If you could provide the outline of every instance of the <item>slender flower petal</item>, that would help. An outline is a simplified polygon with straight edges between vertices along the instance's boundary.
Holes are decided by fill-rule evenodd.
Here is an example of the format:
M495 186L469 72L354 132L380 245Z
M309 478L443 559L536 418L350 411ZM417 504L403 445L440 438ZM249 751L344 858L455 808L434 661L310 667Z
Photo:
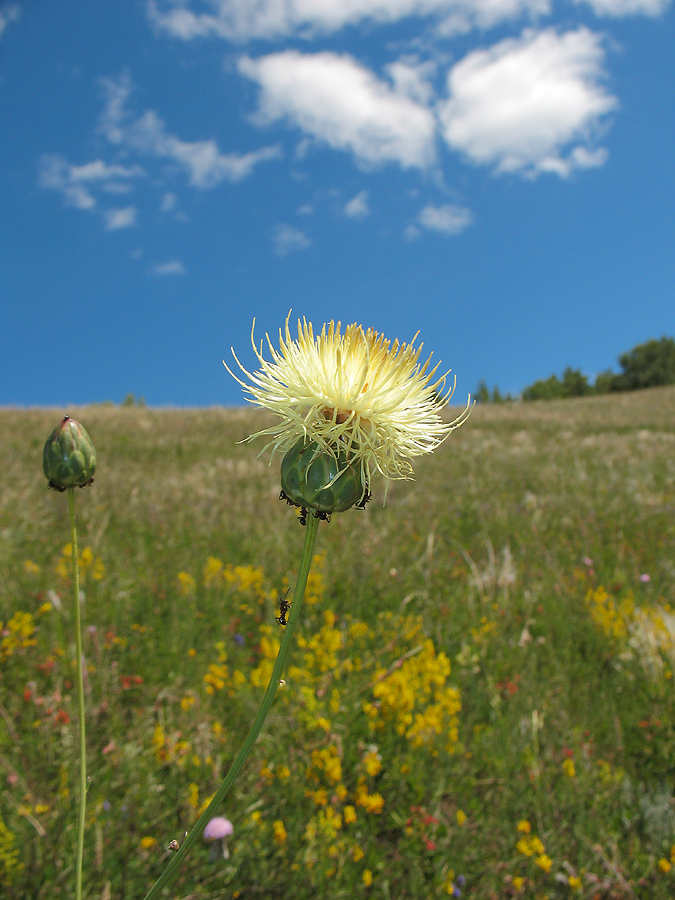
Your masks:
M414 457L433 451L451 432L465 421L471 410L471 401L454 421L445 422L440 414L454 392L454 383L444 394L447 374L438 375L438 365L430 369L431 355L422 365L419 360L422 346L414 347L417 334L409 344L389 341L373 329L351 324L341 331L341 322L324 325L320 333L315 335L311 324L304 319L298 322L298 338L292 339L288 316L283 334L280 328L278 352L266 334L272 361L268 361L262 356L263 345L256 347L252 329L251 340L261 368L253 374L246 370L232 349L234 358L250 384L237 377L225 363L227 369L249 394L249 401L279 416L277 423L250 436L249 440L262 436L270 438L261 453L269 448L284 454L302 438L317 445L319 451L339 455L350 464L359 466L364 486L377 472L388 479L411 478L413 470L410 460Z

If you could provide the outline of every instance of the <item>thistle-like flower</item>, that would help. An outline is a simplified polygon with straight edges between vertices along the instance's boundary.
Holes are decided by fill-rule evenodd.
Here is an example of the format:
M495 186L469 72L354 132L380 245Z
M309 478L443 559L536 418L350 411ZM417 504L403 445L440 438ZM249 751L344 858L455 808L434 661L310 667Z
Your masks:
M327 453L336 461L338 473L349 467L359 473L362 496L374 475L379 474L388 479L405 479L413 476L411 458L433 451L449 434L466 420L471 408L470 402L454 421L444 422L440 413L454 392L454 384L445 392L447 373L438 376L438 365L430 369L431 356L421 365L419 360L422 346L414 347L417 334L409 344L390 341L374 330L356 324L348 325L342 334L340 322L323 326L321 333L315 336L311 323L298 321L298 338L292 339L287 318L284 333L279 332L280 351L276 350L266 334L272 362L265 360L251 333L253 347L261 368L251 375L231 350L236 361L251 383L242 382L227 366L228 370L249 394L248 401L271 411L280 418L277 423L250 436L249 440L262 436L270 438L261 453L268 449L286 454L300 441L301 446L315 445L314 456ZM318 504L302 504L321 509Z

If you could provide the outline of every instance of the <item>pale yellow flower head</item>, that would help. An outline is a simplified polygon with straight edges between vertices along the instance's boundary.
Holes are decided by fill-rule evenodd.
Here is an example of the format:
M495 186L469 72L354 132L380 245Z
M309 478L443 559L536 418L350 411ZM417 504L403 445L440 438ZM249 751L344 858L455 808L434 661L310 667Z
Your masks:
M259 372L248 373L232 350L235 360L251 383L242 382L227 366L228 370L249 394L249 401L276 414L280 421L248 438L270 437L262 452L269 448L284 454L302 437L335 455L344 452L351 463L359 464L365 485L376 472L388 479L410 478L413 471L410 459L432 451L452 432L465 421L470 411L470 402L455 421L444 422L440 414L454 392L454 384L444 393L447 374L437 376L438 365L430 369L431 356L421 365L419 361L422 346L414 347L417 334L409 344L390 341L374 330L355 324L349 325L341 333L341 323L330 322L315 336L312 325L304 319L298 322L298 338L292 339L288 316L283 333L279 332L279 351L265 335L273 361L265 360L251 333L253 348L260 364Z

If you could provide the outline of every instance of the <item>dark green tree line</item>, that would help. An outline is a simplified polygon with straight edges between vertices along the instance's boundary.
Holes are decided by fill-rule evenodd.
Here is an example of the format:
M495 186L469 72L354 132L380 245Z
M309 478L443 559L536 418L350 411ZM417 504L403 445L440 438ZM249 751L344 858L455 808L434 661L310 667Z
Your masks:
M622 370L618 375L610 369L599 374L592 385L579 369L566 368L561 378L554 374L548 378L539 380L524 389L521 396L524 401L558 399L633 390L675 384L675 339L662 336L660 340L652 339L621 355L618 360ZM501 402L512 397L503 398L497 386L490 392L485 382L481 380L476 395L478 402Z

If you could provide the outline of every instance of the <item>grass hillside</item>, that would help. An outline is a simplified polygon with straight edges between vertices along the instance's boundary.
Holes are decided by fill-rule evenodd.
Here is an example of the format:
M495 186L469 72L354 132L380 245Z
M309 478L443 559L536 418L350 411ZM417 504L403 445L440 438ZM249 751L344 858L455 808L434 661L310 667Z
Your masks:
M675 387L546 403L480 406L434 455L417 461L415 482L392 482L383 507L383 484L375 481L371 504L320 523L315 561L285 683L248 763L222 811L234 824L229 858L213 860L205 844L191 853L170 898L464 898L562 898L668 900L675 888ZM168 841L181 840L213 793L245 737L267 682L279 642L278 603L294 580L304 535L294 511L279 499L279 463L256 457L262 442L239 443L269 420L255 410L162 410L96 406L65 410L2 410L0 435L0 896L13 900L71 897L77 814L77 708L67 498L48 489L42 473L43 442L65 411L85 425L98 451L94 486L76 492L87 680L88 791L84 883L87 900L141 900L165 864Z

